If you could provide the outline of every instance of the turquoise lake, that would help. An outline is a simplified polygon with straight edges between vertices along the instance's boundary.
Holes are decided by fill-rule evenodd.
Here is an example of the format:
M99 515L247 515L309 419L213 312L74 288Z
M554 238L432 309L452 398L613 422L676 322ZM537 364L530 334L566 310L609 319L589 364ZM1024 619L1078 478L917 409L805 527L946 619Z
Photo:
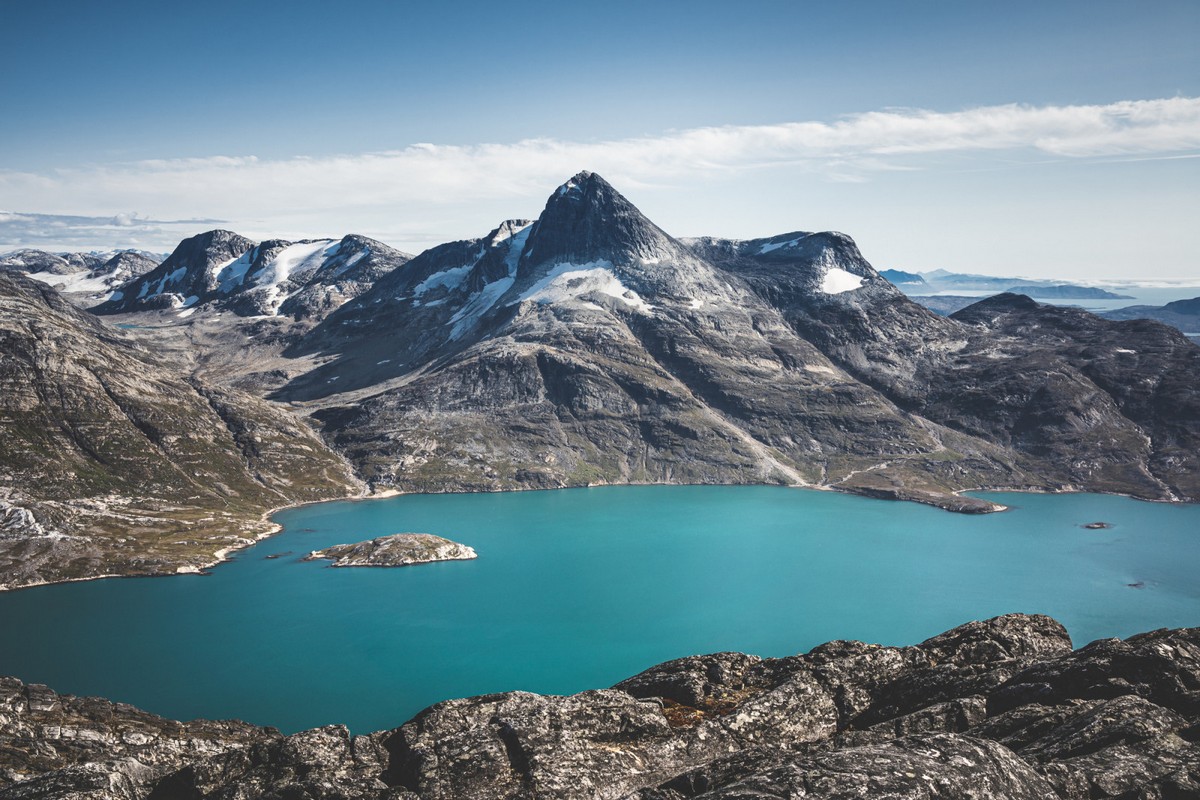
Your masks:
M1012 507L1008 512L983 516L956 515L926 506L775 487L609 487L509 494L425 495L313 505L276 514L286 532L246 549L207 576L110 580L42 587L0 595L0 672L69 693L102 695L175 718L238 718L291 731L339 721L358 733L399 726L421 708L443 699L514 689L563 694L608 685L665 659L730 649L774 657L801 652L830 639L851 638L896 645L915 643L965 621L1015 611L1048 613L1065 623L1077 644L1164 626L1200 626L1200 506L1173 506L1098 495L981 494ZM338 569L298 559L312 549L403 531L432 532L476 547L478 560L399 568ZM1084 530L1084 522L1112 522L1109 530Z

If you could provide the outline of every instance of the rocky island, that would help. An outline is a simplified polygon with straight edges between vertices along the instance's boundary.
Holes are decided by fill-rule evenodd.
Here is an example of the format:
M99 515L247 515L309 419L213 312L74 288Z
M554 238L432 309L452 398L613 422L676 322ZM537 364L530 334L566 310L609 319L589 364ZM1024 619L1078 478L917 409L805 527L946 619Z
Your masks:
M323 559L332 560L331 567L395 567L452 560L468 560L477 558L477 554L473 548L438 536L426 533L397 533L358 543L337 545L311 552L304 560L308 561Z
M0 799L81 797L90 800L139 800L146 798L298 798L357 800L593 799L660 800L809 797L1010 800L1200 797L1200 628L1153 631L1123 639L1101 639L1075 651L1064 627L1047 616L1014 614L966 624L912 647L889 647L852 641L829 642L801 655L766 659L738 653L692 656L661 664L608 688L563 697L511 692L438 703L393 730L357 736L338 724L285 736L277 730L232 722L172 722L119 703L56 694L46 687L0 678Z

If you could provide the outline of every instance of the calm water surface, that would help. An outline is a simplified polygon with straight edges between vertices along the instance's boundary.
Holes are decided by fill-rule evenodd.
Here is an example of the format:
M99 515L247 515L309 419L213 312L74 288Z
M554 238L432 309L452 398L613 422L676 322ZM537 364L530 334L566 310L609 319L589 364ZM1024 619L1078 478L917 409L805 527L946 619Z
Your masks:
M1013 508L1005 514L959 516L925 506L774 487L609 487L514 494L416 495L373 501L328 503L278 513L286 532L243 552L208 576L98 581L38 588L0 595L0 672L72 693L102 695L178 719L235 717L292 731L338 721L359 732L395 727L426 705L446 698L515 689L561 694L607 685L661 661L688 654L730 649L781 657L838 637L908 645L970 619L1016 611L1049 613L1065 623L1077 643L1159 627L1200 624L1200 506L1167 506L1108 496L984 494ZM476 547L480 559L395 569L335 569L298 558L311 549L403 531L433 532ZM1111 530L1087 531L1079 526L1098 519L1114 523Z

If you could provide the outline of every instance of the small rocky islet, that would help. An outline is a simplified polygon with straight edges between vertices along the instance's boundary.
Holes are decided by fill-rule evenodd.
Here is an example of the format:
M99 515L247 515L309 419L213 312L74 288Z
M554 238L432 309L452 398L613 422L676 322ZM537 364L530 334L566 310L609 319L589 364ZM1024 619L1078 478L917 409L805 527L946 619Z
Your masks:
M1065 627L1047 616L1014 614L964 625L912 647L889 647L853 641L832 641L801 655L765 659L736 652L694 656L663 663L606 689L559 697L513 692L441 702L393 730L357 736L338 724L285 736L277 730L234 722L173 722L122 704L58 694L45 687L0 677L0 798L313 798L351 800L466 800L492 798L611 798L657 800L810 797L968 798L1004 800L1198 797L1200 789L1200 628L1163 629L1120 639L1101 639L1074 651Z
M303 560L310 561L323 559L332 561L331 567L397 567L451 560L469 560L477 558L477 554L473 548L438 536L426 533L397 533L362 542L336 545L310 552Z

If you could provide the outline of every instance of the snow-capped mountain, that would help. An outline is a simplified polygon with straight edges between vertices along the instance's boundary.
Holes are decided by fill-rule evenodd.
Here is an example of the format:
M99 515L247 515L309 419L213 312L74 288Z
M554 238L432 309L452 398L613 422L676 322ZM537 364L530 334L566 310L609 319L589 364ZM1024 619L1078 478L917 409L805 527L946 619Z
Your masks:
M27 249L12 252L0 258L0 272L7 271L24 273L30 278L50 285L82 305L94 304L106 298L117 287L154 269L163 260L161 255L138 250L123 250L104 252L74 253L51 253L39 250Z
M1082 311L1044 306L1007 294L943 318L914 303L867 262L849 235L799 230L759 239L674 239L600 177L583 171L553 192L536 220L507 220L480 238L442 244L412 258L365 238L255 242L223 230L186 239L159 267L121 287L99 313L154 311L179 324L141 330L138 336L189 363L195 376L305 404L329 441L375 486L420 490L532 488L615 482L770 482L831 487L873 495L912 498L959 510L989 510L990 504L954 492L976 486L1085 488L1159 498L1200 496L1200 351L1177 332L1150 322L1111 323Z
M544 487L609 482L776 482L828 486L875 495L908 497L962 510L988 510L987 503L952 493L972 486L1077 486L1155 497L1200 496L1200 424L1166 426L1152 413L1160 387L1168 387L1178 408L1200 402L1193 374L1200 374L1200 352L1175 331L1149 324L1122 330L1085 312L997 300L955 318L940 317L909 300L873 268L844 233L796 231L755 240L675 239L647 219L603 179L585 171L554 191L536 222L509 221L482 238L442 245L419 255L331 314L284 351L286 356L317 356L316 364L274 393L277 399L309 402L328 437L374 485L426 490ZM1126 364L1130 350L1146 356Z
M361 292L378 278L407 261L411 257L374 240L355 235L334 239L295 241L273 240L257 243L230 231L214 230L184 240L168 258L154 270L122 286L106 302L93 309L99 315L152 310L177 310L180 316L189 316L200 308L215 307L243 316L287 316L299 319L320 316Z

